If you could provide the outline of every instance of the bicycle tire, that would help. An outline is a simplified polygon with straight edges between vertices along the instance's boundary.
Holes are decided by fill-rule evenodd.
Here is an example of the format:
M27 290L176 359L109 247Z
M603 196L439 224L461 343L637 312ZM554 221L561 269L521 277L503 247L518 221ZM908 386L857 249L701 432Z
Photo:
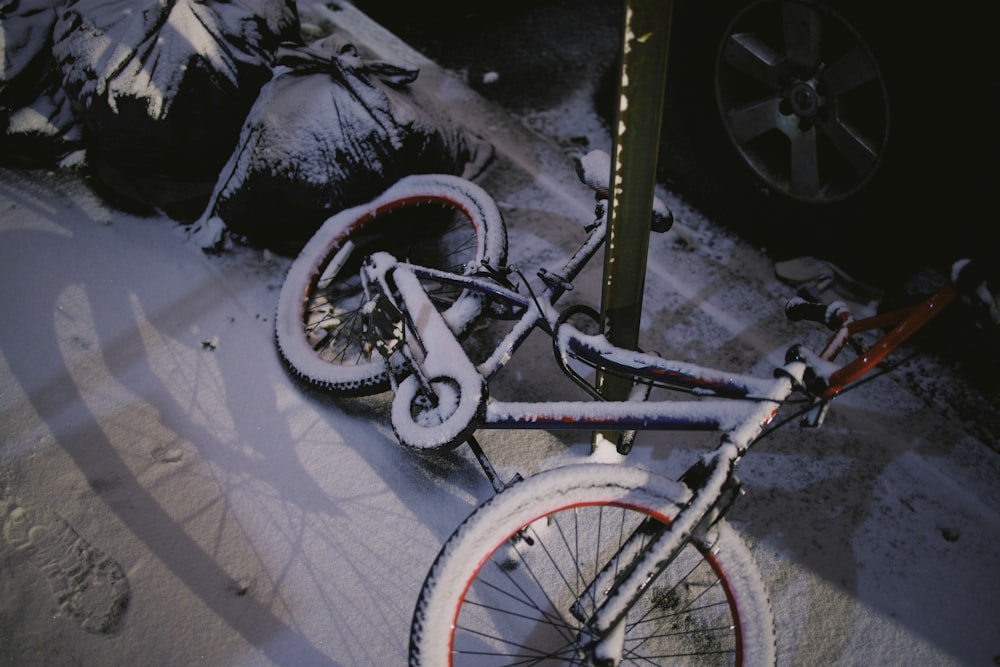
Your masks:
M543 472L516 484L484 503L453 533L440 552L424 582L411 623L409 666L521 664L585 664L574 642L580 622L566 610L582 588L581 566L593 575L603 567L606 557L580 562L583 551L618 538L623 523L650 516L667 523L691 494L683 485L632 466L588 463ZM655 581L629 613L621 664L774 664L776 655L773 616L761 576L746 546L728 524L721 520L713 531L712 546L689 544ZM552 566L565 557L573 569L564 573ZM515 534L531 537L534 544L514 539Z
M365 299L359 272L362 260L375 251L388 251L400 259L431 268L465 274L475 271L485 260L497 266L506 263L507 239L504 223L496 204L481 187L461 177L438 174L418 174L400 180L371 202L342 211L328 219L314 234L291 265L280 291L275 322L276 343L282 360L297 377L319 388L343 395L370 395L390 388L383 360L365 346L360 311ZM462 336L482 311L482 297L473 292L439 284L432 295L453 331Z

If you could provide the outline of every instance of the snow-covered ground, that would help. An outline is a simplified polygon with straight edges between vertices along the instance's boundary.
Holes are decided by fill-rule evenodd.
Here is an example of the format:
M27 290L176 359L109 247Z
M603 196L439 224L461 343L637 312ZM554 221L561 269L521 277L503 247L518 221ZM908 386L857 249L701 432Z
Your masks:
M446 456L419 456L398 446L387 423L388 396L337 401L291 380L274 351L272 312L290 259L239 246L207 256L169 218L138 218L110 209L74 174L0 169L0 662L12 665L403 665L412 609L427 569L447 535L492 489L464 447ZM947 364L924 357L836 401L827 425L817 433L790 426L763 443L741 466L747 494L730 516L761 565L776 614L779 664L996 664L1000 657L1000 459L996 452L995 405L984 403ZM818 344L821 332L783 321L781 305L793 290L777 279L765 254L742 243L669 193L662 193L678 218L674 231L652 238L641 340L645 349L735 370L767 373L793 339ZM479 181L498 201L509 225L512 258L530 275L537 266L559 266L592 216L592 200L566 153L425 61L419 83L497 148L497 159ZM589 433L485 432L480 441L504 474L528 473L588 457ZM498 397L554 397L568 391L543 340L528 345L492 389ZM630 460L676 476L712 440L702 435L641 435ZM420 59L347 7L329 15L380 57ZM579 280L572 300L598 304L600 265Z

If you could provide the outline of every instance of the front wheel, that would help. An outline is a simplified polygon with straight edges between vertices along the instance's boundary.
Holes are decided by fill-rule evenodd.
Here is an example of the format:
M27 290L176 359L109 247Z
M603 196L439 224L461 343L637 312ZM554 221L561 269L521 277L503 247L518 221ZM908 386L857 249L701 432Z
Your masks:
M281 357L293 373L310 384L344 395L374 394L388 389L389 383L383 359L368 346L363 336L361 311L365 298L359 271L364 258L377 251L387 251L402 261L463 275L477 270L484 261L498 266L506 263L507 239L503 220L493 199L480 187L458 176L422 173L402 179L370 203L342 211L325 222L304 247L291 266L279 295L275 326L276 341ZM464 334L483 308L480 295L444 284L424 286L456 335Z
M635 467L587 463L543 472L517 484L483 504L453 534L442 549L424 583L411 623L410 666L544 664L589 665L581 643L582 622L601 600L583 595L590 580L605 567L623 567L616 556L625 539L649 519L660 526L666 526L691 494L684 486ZM775 637L771 608L760 575L747 548L728 524L721 521L713 531L711 544L688 543L629 611L624 626L624 638L611 658L612 664L766 665L775 663Z

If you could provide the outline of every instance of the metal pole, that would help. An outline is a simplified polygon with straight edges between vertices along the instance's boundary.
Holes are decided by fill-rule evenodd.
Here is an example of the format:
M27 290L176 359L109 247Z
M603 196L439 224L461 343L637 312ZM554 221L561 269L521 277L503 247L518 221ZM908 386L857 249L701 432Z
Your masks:
M606 248L602 300L602 329L612 344L637 350L650 229L673 6L673 0L625 0L615 144L612 155L611 190L609 200L609 230ZM598 389L608 400L625 400L632 384L627 380L601 374L598 378ZM618 434L604 434L613 440Z

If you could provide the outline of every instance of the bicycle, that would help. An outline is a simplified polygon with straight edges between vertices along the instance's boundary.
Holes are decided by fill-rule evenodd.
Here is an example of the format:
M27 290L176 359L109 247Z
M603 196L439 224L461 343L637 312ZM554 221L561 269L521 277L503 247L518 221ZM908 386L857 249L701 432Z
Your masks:
M952 303L958 294L951 283L916 307L856 321L843 303L824 305L796 297L785 307L788 317L824 323L834 334L819 354L801 345L790 346L785 363L769 378L732 373L613 346L602 335L583 331L569 320L595 321L598 313L582 305L558 310L555 305L605 240L607 222L601 202L607 195L603 155L586 157L581 173L597 194L599 212L584 241L558 272L540 270L541 292L505 263L506 233L496 205L478 186L452 177L420 176L404 180L370 205L341 213L322 227L290 269L279 300L276 334L281 355L303 379L347 395L393 388L390 422L401 444L430 452L468 443L497 493L472 513L446 541L425 580L412 618L410 665L487 664L489 656L526 661L549 659L574 664L615 665L628 661L757 664L775 663L774 619L760 572L724 514L741 493L735 466L774 427L778 411L795 394L804 397L803 424L820 427L832 399L876 369L893 350ZM622 433L614 446L625 455L640 430L702 430L722 433L717 449L705 453L676 481L627 464L579 463L504 482L472 434L479 428L615 430ZM468 261L455 265L434 254L437 267L402 260L380 248L399 240L377 221L380 214L414 203L440 203L463 212L462 229L476 241L463 246ZM591 396L583 401L503 402L489 398L489 383L535 328L550 334L558 366ZM461 340L478 316L513 321L512 327L480 364L471 360ZM601 401L592 377L597 371L628 376L635 387L628 401ZM686 400L648 401L653 387L694 394ZM894 327L871 346L863 344L860 333ZM857 358L842 366L833 361L844 348L853 348ZM659 207L658 231L669 229L670 213ZM357 245L367 253L357 266ZM350 348L352 356L328 352Z

